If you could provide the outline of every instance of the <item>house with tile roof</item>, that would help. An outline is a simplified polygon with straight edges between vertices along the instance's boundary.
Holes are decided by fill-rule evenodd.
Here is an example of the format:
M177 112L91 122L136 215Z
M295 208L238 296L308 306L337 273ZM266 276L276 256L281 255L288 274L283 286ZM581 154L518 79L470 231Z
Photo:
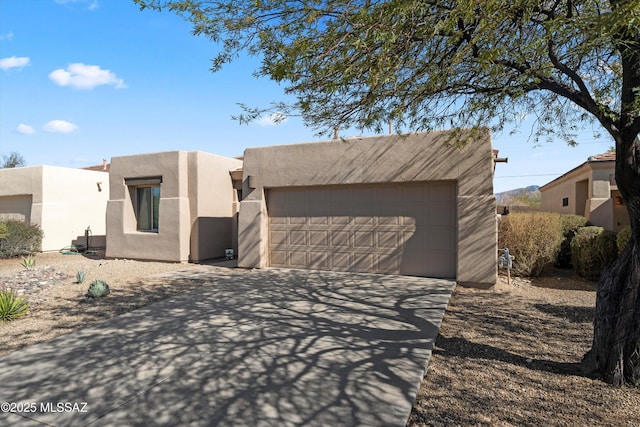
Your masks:
M540 188L542 210L584 216L593 224L615 232L630 224L629 218L624 199L618 190L615 178L615 151L591 156L583 163L550 182Z

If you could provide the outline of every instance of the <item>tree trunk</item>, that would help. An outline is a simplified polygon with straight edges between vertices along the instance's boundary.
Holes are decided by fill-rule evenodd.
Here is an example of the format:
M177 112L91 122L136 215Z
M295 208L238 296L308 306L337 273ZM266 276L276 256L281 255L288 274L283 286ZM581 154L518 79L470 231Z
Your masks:
M592 347L584 358L606 382L618 386L623 384L640 385L640 143L635 137L633 141L626 141L617 146L623 150L617 150L616 169L616 182L626 204L631 222L631 237L628 245L613 265L603 272L598 286L594 324L594 335Z

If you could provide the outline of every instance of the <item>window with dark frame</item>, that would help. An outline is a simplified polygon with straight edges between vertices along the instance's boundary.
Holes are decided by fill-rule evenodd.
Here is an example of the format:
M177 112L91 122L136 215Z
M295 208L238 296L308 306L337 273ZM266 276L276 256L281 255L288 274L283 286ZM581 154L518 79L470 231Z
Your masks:
M162 180L162 176L155 177L129 178L125 179L125 185L129 186L136 219L136 231L151 232L157 233L159 229L159 211L160 191Z
M567 207L569 204L569 199L570 198L566 197L562 199L562 205L563 207Z

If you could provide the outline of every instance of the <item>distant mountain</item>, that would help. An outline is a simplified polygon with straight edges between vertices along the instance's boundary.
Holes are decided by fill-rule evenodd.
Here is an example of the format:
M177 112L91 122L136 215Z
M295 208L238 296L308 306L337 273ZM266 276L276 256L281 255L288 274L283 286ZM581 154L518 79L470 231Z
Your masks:
M535 206L540 205L540 195L539 186L535 185L532 185L527 187L510 190L495 194L497 204L513 206Z

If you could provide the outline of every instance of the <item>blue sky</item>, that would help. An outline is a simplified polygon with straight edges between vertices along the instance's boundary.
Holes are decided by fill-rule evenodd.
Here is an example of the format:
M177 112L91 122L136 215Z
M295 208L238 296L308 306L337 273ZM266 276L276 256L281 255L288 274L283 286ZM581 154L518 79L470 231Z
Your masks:
M248 147L316 141L320 139L295 116L277 125L266 119L247 125L240 125L230 117L241 112L238 103L254 106L266 106L272 101L286 100L283 87L266 79L257 79L252 75L259 62L254 57L241 58L214 75L208 69L218 47L206 39L191 36L189 24L177 16L167 12L140 11L130 0L0 0L0 153L5 155L15 151L23 155L28 165L50 165L78 167L101 164L103 158L140 153L173 150L200 150L227 156L239 156ZM493 144L510 163L498 164L494 184L496 192L537 184L542 185L583 162L591 155L605 152L614 142L605 135L596 140L591 129L586 129L576 149L556 140L536 147L528 139L530 130L525 124L516 135L493 134ZM357 136L358 131L341 131L341 136Z

